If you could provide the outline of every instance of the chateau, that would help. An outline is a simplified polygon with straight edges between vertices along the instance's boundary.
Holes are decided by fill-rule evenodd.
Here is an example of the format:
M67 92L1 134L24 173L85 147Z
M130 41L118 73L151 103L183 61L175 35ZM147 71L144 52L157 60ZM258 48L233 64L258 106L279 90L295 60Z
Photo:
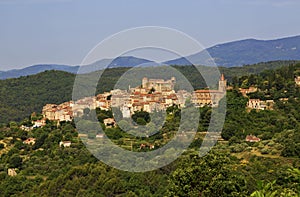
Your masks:
M150 91L152 88L156 91L161 92L165 92L172 91L174 90L174 86L176 82L176 81L175 77L173 77L169 80L157 79L149 79L145 77L142 80L142 88L143 88Z

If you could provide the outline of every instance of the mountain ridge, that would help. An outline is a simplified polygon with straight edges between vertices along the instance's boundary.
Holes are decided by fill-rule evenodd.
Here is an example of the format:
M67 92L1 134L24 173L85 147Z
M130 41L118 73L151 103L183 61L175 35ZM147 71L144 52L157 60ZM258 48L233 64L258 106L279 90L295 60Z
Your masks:
M300 60L300 35L270 40L261 40L252 38L228 42L222 44L218 44L208 48L205 50L189 56L167 61L162 64L175 65L191 65L190 61L194 64L207 66L216 65L220 67L236 67L246 65L256 64L261 62L265 62L283 60ZM89 65L83 66L76 66L52 64L43 64L35 65L20 69L16 69L5 71L0 71L0 79L15 78L39 73L48 70L57 70L64 71L75 74L78 72L81 73L86 73L104 69L107 67L111 68L122 67L132 67L140 65L146 66L158 64L154 62L143 58L141 58L130 56L123 56L113 59L103 59ZM206 53L210 53L210 56Z
M32 75L37 74L43 72L47 70L55 70L68 72L74 74L80 73L81 74L92 72L103 69L107 68L106 67L110 68L119 67L128 67L146 64L150 64L155 62L141 58L137 58L132 56L122 56L114 59L104 59L100 60L88 65L80 66L61 65L57 64L40 64L34 65L20 69L14 69L6 71L0 71L0 80L11 78L19 78L17 77Z
M190 64L188 60L189 60L195 64L208 65L214 65L214 62L217 66L230 67L241 66L251 64L255 64L260 62L264 62L282 60L300 60L300 35L288 37L271 40L260 40L252 38L224 43L215 45L205 50L189 56L180 58L173 60L165 62L170 65L181 65ZM210 58L206 53L209 53L211 57ZM214 61L210 61L212 57Z

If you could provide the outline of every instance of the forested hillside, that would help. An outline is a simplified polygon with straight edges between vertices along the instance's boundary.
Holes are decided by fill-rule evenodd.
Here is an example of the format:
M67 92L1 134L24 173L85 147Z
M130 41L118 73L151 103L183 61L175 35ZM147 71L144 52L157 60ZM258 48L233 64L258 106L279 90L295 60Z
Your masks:
M33 112L40 112L42 107L46 103L60 103L63 101L70 100L72 91L72 82L74 81L75 75L64 72L58 71L47 71L40 74L13 79L1 80L0 83L0 123L6 123L13 120L16 121L20 121L26 117L27 117Z
M22 122L12 123L0 126L0 190L2 196L169 196L281 196L300 196L300 124L299 107L300 87L295 84L294 77L300 75L300 64L286 66L275 70L266 70L261 73L237 77L232 81L232 90L227 90L227 113L222 135L224 140L220 140L210 152L202 158L198 156L199 148L206 133L210 119L212 108L208 106L199 109L200 117L198 129L194 140L187 151L174 162L160 169L154 171L142 173L134 173L117 170L97 160L87 149L80 140L84 139L101 141L94 131L89 131L86 135L79 137L74 122L60 122L60 124L50 121L43 128L34 128L29 131L21 130L20 126L38 118L32 115ZM171 139L179 126L181 109L173 105L166 110L166 121L161 129L154 135L148 138L133 136L123 130L117 125L113 127L105 127L103 120L112 117L112 112L99 109L88 111L83 115L83 123L90 124L89 114L95 113L107 137L117 145L125 149L137 152L152 151L148 148L141 148L141 144L155 144L155 149L162 147ZM247 101L252 98L275 101L273 108L264 110L247 108ZM147 112L137 112L131 117L151 128L151 123L147 124ZM258 90L243 96L238 88L247 88L255 86ZM75 76L64 73L53 71L50 76L63 77L71 79ZM109 79L115 80L124 70L117 72L109 73L117 70L107 70L108 75L115 76ZM245 140L248 135L257 136L260 140L253 142ZM58 144L62 141L71 141L70 147L63 147ZM8 169L15 169L16 176L8 176ZM27 144L23 142L31 138L35 139L35 144ZM125 118L121 124L127 124Z
M53 103L58 104L72 99L72 92L75 75L61 71L45 71L45 72L34 75L12 79L0 80L0 123L7 123L10 121L20 121L34 112L40 113L44 105L48 103ZM220 72L224 73L230 83L234 77L252 74L251 73L255 74L267 69L275 69L283 66L287 66L296 62L292 61L277 61L275 62L270 62L244 66L245 67L225 68L221 67ZM114 85L123 74L131 68L127 67L125 68L116 68L106 69L102 76L97 88L97 93L100 93L104 91L109 91L114 88ZM200 89L206 87L206 85L203 79L197 70L191 66L174 66L174 68L184 75L191 83L194 89ZM139 84L143 76L134 75L134 73L131 73L131 79L134 83ZM154 73L156 77L160 74L163 78L167 71L160 73ZM206 70L209 74L209 67L201 67L201 69Z

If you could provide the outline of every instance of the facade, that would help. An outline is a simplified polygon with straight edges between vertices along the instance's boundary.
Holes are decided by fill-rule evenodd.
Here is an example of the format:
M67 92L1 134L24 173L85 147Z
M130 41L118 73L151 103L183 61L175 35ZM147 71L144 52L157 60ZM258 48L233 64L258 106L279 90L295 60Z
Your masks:
M72 121L73 115L72 109L73 103L71 100L70 102L66 102L59 105L53 104L48 104L43 107L42 113L45 119L47 119L57 121Z
M61 141L59 144L60 147L70 147L71 145L71 141Z
M38 128L42 127L46 125L46 118L42 118L44 119L34 121L32 122L33 124L33 128Z
M264 110L273 110L274 102L273 100L269 100L263 101L259 99L249 99L249 101L247 103L247 108L251 109Z
M174 90L174 88L176 81L175 77L173 77L169 80L157 79L149 79L146 77L145 76L142 80L142 88L143 88L149 91L153 88L156 91L161 92L165 92Z
M227 80L225 78L223 74L222 74L219 81L219 85L218 90L197 90L193 92L192 99L192 103L193 103L197 106L202 107L206 105L211 106L213 107L218 106L219 101L223 98L226 93Z
M16 170L18 169L13 168L9 168L7 174L8 172L8 176L16 176L17 174Z

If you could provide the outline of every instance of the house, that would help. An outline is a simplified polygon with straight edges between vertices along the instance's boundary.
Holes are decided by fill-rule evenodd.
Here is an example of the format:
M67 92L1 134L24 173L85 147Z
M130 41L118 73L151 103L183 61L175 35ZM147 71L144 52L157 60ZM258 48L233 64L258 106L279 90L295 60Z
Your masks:
M63 147L61 146L66 147L70 147L71 145L71 141L61 141L59 144L60 147Z
M262 101L259 99L249 99L249 101L247 103L247 107L251 109L266 110L273 110L274 102L275 101L271 100Z
M265 102L266 106L265 109L269 110L273 110L275 102L273 101L275 100L266 100Z
M261 141L261 139L255 136L251 135L247 135L245 140L248 142L257 142Z
M262 109L261 104L261 103L260 99L249 99L249 101L247 103L247 107L253 109Z
M17 174L16 170L18 169L15 168L9 168L7 174L8 172L8 176L16 176Z
M24 126L26 125L21 125L20 128L21 129L24 131L31 131L32 129L32 127Z
M105 126L107 127L111 127L115 125L115 120L112 118L108 118L103 120Z
M23 144L31 145L34 145L36 141L36 139L34 138L29 138L25 140L24 139Z
M46 125L46 118L42 118L44 119L34 121L32 122L33 124L33 128L38 128L42 127Z
M246 97L247 97L248 92L249 93L253 93L257 91L258 89L255 87L252 86L247 89L239 88L239 90L245 98Z
M44 119L47 119L57 121L72 121L73 117L73 113L72 109L74 105L73 101L68 101L70 102L66 102L59 105L53 104L48 104L43 107L42 112ZM43 118L39 124L39 122L36 124L40 125L43 125Z
M104 134L98 134L97 133L96 138L103 138L104 136Z
M296 85L300 86L300 76L297 76L295 79L295 81Z

